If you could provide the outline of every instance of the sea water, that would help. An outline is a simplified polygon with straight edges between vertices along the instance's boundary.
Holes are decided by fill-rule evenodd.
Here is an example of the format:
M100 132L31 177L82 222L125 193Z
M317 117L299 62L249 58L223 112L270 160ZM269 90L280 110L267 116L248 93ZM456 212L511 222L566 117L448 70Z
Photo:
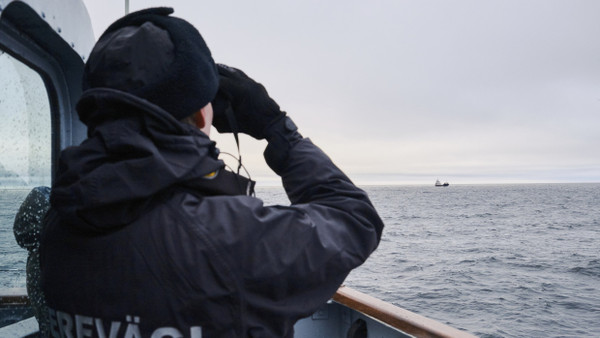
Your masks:
M13 231L13 227L15 215L22 202L29 192L29 190L19 190L21 189L10 190L0 189L0 289L11 288L25 288L25 268L27 257L27 251L19 247L15 239Z
M352 272L344 283L348 286L401 307L482 337L600 337L600 184L523 184L519 185L452 185L448 187L420 186L384 186L364 187L386 225L380 246L364 265ZM24 287L26 252L15 244L12 230L14 212L28 191L0 191L0 288ZM269 204L289 204L282 188L257 188L257 196Z
M518 185L427 187L375 187L367 189L386 226L381 244L373 256L346 281L348 285L415 312L483 337L600 337L600 185L559 184L555 185Z

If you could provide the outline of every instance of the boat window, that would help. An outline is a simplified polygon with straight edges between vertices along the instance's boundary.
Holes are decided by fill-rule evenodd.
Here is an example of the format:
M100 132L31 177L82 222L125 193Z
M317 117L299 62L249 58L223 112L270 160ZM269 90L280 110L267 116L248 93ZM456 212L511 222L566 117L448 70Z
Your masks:
M13 224L16 213L22 201L33 187L51 185L51 114L49 98L42 77L35 71L1 50L0 51L0 127L0 253L3 257L0 263L0 289L11 288L23 288L25 284L25 268L27 257L27 251L17 245L13 232Z

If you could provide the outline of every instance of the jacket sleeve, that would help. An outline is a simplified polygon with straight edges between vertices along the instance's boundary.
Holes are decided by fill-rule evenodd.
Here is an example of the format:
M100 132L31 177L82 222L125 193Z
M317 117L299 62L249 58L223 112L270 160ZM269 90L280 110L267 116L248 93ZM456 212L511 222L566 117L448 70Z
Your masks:
M49 199L50 191L50 187L35 187L27 196L21 205L15 217L13 229L16 240L19 245L29 251L35 251L39 246L43 219L50 206Z
M250 314L264 318L267 314L275 320L296 319L310 315L331 298L351 270L363 263L378 245L384 225L365 192L355 186L332 162L325 154L308 139L302 139L292 144L283 163L276 163L278 173L282 178L284 187L292 204L288 207L255 205L246 210L242 226L246 226L248 230L245 240L242 267L245 296Z

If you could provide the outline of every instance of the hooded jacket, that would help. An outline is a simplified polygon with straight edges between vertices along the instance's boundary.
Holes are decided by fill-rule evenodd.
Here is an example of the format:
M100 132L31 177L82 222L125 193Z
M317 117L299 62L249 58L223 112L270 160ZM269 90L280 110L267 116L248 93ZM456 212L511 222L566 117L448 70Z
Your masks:
M357 188L309 139L302 139L292 145L283 163L267 163L278 168L291 206L265 206L259 198L228 193L206 183L214 172L220 173L224 168L214 144L203 132L176 120L160 107L126 93L108 89L95 89L85 93L78 107L81 120L88 125L88 138L81 145L64 150L61 154L57 178L52 188L51 207L46 220L41 246L42 284L49 308L51 333L57 336L124 337L292 337L294 322L313 313L332 296L351 270L361 264L378 245L383 225L365 192Z

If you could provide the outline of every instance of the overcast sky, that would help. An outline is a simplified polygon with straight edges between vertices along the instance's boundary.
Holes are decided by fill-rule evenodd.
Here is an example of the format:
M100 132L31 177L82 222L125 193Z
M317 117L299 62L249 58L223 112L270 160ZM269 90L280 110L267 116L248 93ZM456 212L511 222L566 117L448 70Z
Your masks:
M302 132L328 153L337 164L358 183L400 183L431 184L438 179L452 183L561 182L600 182L600 1L522 1L336 1L164 1L130 0L130 10L163 5L174 7L176 15L193 23L205 38L216 61L240 68L265 86L271 95L294 120ZM113 21L124 14L124 1L109 0L99 1L86 0L96 37ZM265 143L243 137L241 147L245 165L260 182L271 182L274 177L263 163L262 153ZM236 152L232 135L221 136L212 131L222 151Z

